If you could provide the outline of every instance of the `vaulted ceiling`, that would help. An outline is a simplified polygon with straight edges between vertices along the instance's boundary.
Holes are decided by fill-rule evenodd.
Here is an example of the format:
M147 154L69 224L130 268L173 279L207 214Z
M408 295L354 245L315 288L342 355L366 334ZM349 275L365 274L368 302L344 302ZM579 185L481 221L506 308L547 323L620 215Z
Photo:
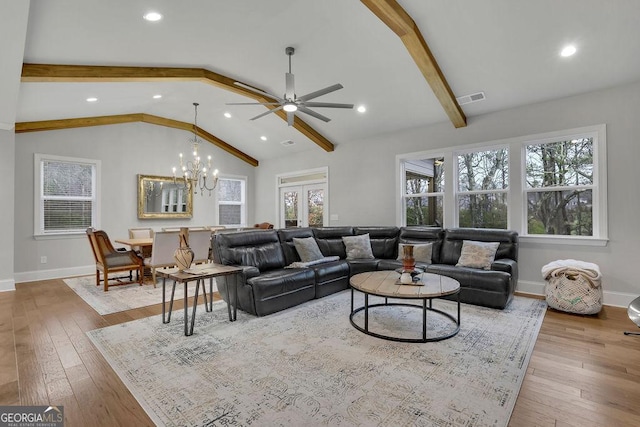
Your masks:
M4 63L0 68L0 91L9 95L0 100L0 123L17 123L18 132L38 127L31 122L47 121L48 128L140 121L185 129L193 122L193 102L200 102L198 123L206 139L251 163L295 152L338 149L343 144L366 139L374 135L448 121L452 127L473 126L473 118L481 114L640 80L640 29L636 22L640 12L640 2L633 0L547 0L435 1L411 0L235 0L192 0L188 2L135 0L31 0L27 16L12 0L0 0L5 12L0 17L0 27L13 37L0 37ZM264 106L230 106L226 103L263 100L233 84L236 80L275 94L283 94L288 61L283 49L289 45L297 48L291 62L298 96L340 82L344 88L316 100L326 102L352 103L366 106L366 113L339 109L316 109L332 120L326 123L301 113L294 127L273 113L252 122L248 119L266 111ZM482 90L487 100L459 107L453 98ZM563 58L558 55L563 45L571 43L579 50L573 57ZM141 16L152 9L163 14L163 20L154 23L143 20ZM75 65L76 75L60 65ZM89 96L98 97L98 102L86 103ZM296 144L285 146L281 142L290 140ZM168 68L180 70L170 76Z

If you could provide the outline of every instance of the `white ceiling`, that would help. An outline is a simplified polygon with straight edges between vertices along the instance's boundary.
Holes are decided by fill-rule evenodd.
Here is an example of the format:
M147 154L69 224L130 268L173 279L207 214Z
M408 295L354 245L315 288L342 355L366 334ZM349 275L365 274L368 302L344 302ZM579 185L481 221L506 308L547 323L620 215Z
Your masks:
M199 102L199 126L259 160L306 150L322 149L273 114L252 122L248 119L267 110L261 106L226 106L227 102L253 102L248 98L201 83L18 83L20 63L188 67L206 68L281 96L288 64L285 46L297 48L291 62L298 96L340 82L345 88L315 101L365 104L368 110L364 115L353 110L316 109L332 119L328 124L303 114L301 118L336 145L390 132L449 120L399 38L358 0L192 0L185 2L166 0L31 0L27 26L9 6L12 0L0 0L10 13L0 15L0 28L11 29L14 43L3 42L0 92L9 93L19 85L19 100L0 99L0 123L19 122L131 113L146 113L192 123L194 102ZM462 106L471 126L476 115L640 80L640 0L428 0L398 0L402 7L411 15L426 40L456 96L484 90L486 101ZM568 59L557 55L566 42L575 44L579 52ZM165 15L157 24L144 21L141 16L152 9ZM279 142L292 139L296 144L285 148ZM100 99L91 105L84 100L91 95ZM159 101L151 98L156 92L164 96ZM230 120L223 117L225 110L234 115ZM26 35L24 56L20 51Z

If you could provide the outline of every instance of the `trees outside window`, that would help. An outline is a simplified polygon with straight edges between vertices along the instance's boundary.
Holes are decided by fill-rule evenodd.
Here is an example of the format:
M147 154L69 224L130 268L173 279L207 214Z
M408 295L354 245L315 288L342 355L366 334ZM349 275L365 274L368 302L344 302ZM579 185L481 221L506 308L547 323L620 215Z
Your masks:
M578 137L567 139L561 139L543 143L529 144L525 146L527 223L527 234L562 235L593 236L593 197L594 175L594 144L593 137Z
M457 194L458 222L460 227L497 228L507 229L507 199L509 172L508 155L507 147L492 150L468 152L457 156L457 164L458 190Z
M438 157L421 160L415 160L405 163L404 183L405 219L405 225L431 225L442 226L443 222L444 165L443 158Z

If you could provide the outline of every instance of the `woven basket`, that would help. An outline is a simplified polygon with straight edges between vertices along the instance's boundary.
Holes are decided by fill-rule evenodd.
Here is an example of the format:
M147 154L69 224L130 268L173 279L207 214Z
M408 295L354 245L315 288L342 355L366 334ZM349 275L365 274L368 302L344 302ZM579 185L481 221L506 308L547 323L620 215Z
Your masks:
M581 314L596 314L602 309L603 290L599 283L596 287L586 278L582 275L576 274L574 275L560 275L556 277L550 277L545 287L546 300L549 306L555 309L567 312Z

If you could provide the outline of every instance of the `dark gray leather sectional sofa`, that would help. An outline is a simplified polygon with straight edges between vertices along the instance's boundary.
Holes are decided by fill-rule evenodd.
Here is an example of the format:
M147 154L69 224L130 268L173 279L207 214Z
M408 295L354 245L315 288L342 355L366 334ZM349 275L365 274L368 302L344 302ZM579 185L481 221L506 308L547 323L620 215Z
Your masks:
M467 303L502 309L507 306L512 298L518 278L517 258L518 252L518 236L516 232L505 230L464 228L446 229L431 227L325 227L321 228L298 228L274 230L253 230L221 233L214 235L212 252L214 261L221 264L241 266L244 270L238 279L239 309L258 316L266 315L349 288L349 276L366 271L395 269L402 266L402 262L397 260L399 243L433 243L432 264L418 262L417 266L429 272L456 278L461 284L460 301ZM491 270L486 270L456 266L464 240L500 243ZM324 256L340 256L339 260L304 268L284 268L294 262L301 261L292 240L296 238L314 237ZM374 259L346 260L346 253L342 237L369 234ZM226 299L226 281L218 280L218 286L221 296ZM233 280L229 280L229 285L234 287ZM234 290L230 288L230 294L234 296Z

